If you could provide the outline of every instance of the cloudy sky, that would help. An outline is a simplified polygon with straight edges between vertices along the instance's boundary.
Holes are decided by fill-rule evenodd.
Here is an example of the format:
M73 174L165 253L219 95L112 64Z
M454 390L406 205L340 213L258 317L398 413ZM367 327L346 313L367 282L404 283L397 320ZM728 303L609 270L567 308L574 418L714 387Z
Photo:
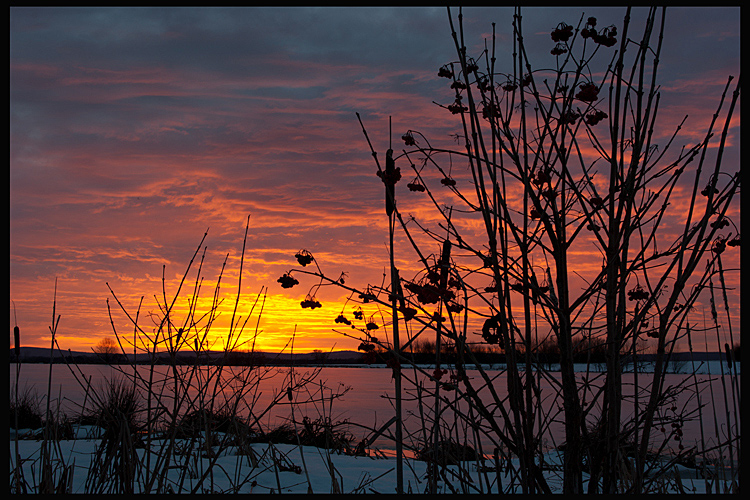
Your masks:
M344 307L346 292L330 287L318 292L324 307L313 311L298 306L314 282L299 276L304 286L284 291L275 280L297 265L293 255L303 247L315 255L324 271L335 278L343 271L352 286L380 283L387 260L387 220L383 213L383 187L355 113L359 113L381 158L390 144L388 122L392 116L394 143L408 129L423 131L434 144L456 147L450 135L458 132L460 122L437 104L451 104L453 92L436 71L456 57L445 8L10 8L10 323L20 325L23 345L47 346L57 279L56 314L61 315L57 338L62 348L85 351L112 332L107 299L119 333L133 332L107 285L132 315L144 296L140 319L145 329L159 312L153 296L161 298L163 268L168 295L173 294L205 232L202 294L209 302L226 257L221 292L233 304L246 220L250 216L242 282L244 315L263 287L268 287L258 347L279 348L296 332L296 350L356 348L358 342L333 331L332 319ZM739 76L739 8L676 8L668 11L660 71L663 123L657 134L665 138L687 113L691 120L681 136L686 142L700 140L729 75ZM601 26L622 24L624 8L530 8L523 11L523 25L530 58L540 67L553 67L550 33L561 21L576 25L583 15L597 17ZM498 65L512 66L512 8L464 9L467 46L478 56L496 23ZM739 112L729 137L728 161L738 161ZM646 11L636 9L632 22L639 30ZM404 253L399 267L414 265L414 256ZM191 294L196 272L188 276Z

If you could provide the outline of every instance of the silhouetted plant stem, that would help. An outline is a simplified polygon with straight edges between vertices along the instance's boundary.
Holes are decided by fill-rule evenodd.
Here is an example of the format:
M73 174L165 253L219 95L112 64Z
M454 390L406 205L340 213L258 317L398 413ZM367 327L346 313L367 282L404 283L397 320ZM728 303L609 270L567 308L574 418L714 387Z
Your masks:
M392 326L394 349L396 355L393 366L396 404L396 429L395 427L397 460L396 469L397 475L396 490L397 494L403 494L403 438L401 368L400 356L401 352L397 306L398 299L396 295L399 280L394 260L394 242L395 220L393 214L395 206L395 186L389 186L386 181L386 210L389 222L389 251L391 282L391 294ZM390 174L394 168L393 151L389 149L386 156L386 175Z
M652 455L677 450L671 463L697 452L682 445L681 434L660 436L652 430L665 422L680 426L694 411L672 407L666 420L664 406L677 390L666 378L675 348L690 328L691 309L707 292L720 255L729 245L721 229L739 191L739 174L727 174L720 164L740 84L735 90L717 149L716 164L701 195L706 197L702 213L696 197L705 159L728 85L709 129L698 144L667 154L686 119L659 145L657 115L661 100L657 81L665 24L665 9L648 8L642 33L632 35L631 8L626 9L622 27L604 27L582 15L577 27L561 23L552 31L556 67L534 70L527 54L519 7L513 15L513 48L508 73L498 73L494 43L474 59L466 45L462 9L456 21L448 8L450 29L457 60L443 65L437 74L449 82L451 105L436 104L454 116L458 146L454 150L431 145L422 133L410 129L402 138L408 147L395 159L390 148L383 171L360 117L356 114L385 187L389 232L390 287L368 285L365 293L316 272L299 271L319 277L321 284L340 286L384 311L390 309L393 343L374 340L369 328L359 329L362 350L387 347L395 378L416 387L423 432L395 439L419 439L433 452L428 489L436 492L438 478L446 473L437 464L444 439L468 444L478 433L499 449L503 461L517 460L503 488L533 494L551 490L542 472L543 443L555 421L561 422L565 443L551 442L563 455L563 494L581 494L586 460L590 492L653 492L667 466L659 465ZM395 161L406 159L417 178L407 186L432 206L438 222L403 218L395 200ZM466 336L481 329L482 341L502 352L507 396L500 396ZM418 267L410 279L401 279L395 266L393 242L396 219L407 237ZM427 331L435 334L434 369L432 376L419 366L402 373L400 363L415 361L415 349ZM675 208L686 172L695 173L692 202L686 214ZM601 271L572 268L576 258L593 249L602 255ZM641 376L642 348L655 344L653 375ZM447 259L428 250L435 242L453 247L449 268ZM596 57L613 48L605 72L595 65ZM685 229L675 237L662 229L675 220ZM402 312L408 341L400 343L398 309ZM585 377L577 377L575 361L586 360ZM449 384L442 379L444 367L456 366ZM632 365L632 395L622 372ZM633 416L622 422L624 408L633 402ZM463 163L466 175L455 174L455 159ZM449 356L441 348L449 342L455 351ZM553 388L546 395L541 387L546 380ZM431 170L441 186L431 187ZM431 416L423 401L434 401ZM707 255L710 266L697 271ZM473 380L467 376L468 368L477 370ZM723 281L728 322L731 317ZM592 375L603 363L605 374ZM716 445L725 450L732 438ZM558 364L559 376L548 373ZM461 490L477 487L461 482Z

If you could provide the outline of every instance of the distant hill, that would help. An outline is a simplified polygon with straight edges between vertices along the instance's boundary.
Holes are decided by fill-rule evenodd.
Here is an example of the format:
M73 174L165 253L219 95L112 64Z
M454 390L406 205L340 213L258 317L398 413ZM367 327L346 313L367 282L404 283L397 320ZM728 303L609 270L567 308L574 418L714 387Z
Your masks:
M301 353L247 352L239 352L229 353L228 364L244 365L253 364L273 365L308 364L345 364L362 362L363 353L356 351L345 350L341 351ZM20 353L20 362L25 363L47 363L52 359L53 363L70 362L85 364L106 362L100 356L92 352L78 351L61 351L56 349L50 354L50 348L22 347ZM726 354L717 352L693 352L693 359L698 362L703 361L723 360ZM221 351L212 351L201 354L201 362L209 364L221 359L225 354ZM195 353L188 351L177 355L178 363L195 363ZM109 361L117 363L131 363L132 354L125 355L119 354L112 357ZM677 361L690 359L690 352L674 353L672 358ZM136 354L135 363L150 363L149 355L145 354ZM169 363L169 354L161 353L157 356L160 363ZM10 363L16 363L15 350L10 348ZM641 354L640 359L647 362L653 356Z
M361 352L346 350L344 351L301 353L245 352L236 352L228 354L230 361L242 364L253 361L257 363L262 360L266 364L304 364L325 362L330 363L352 363L359 362L363 356ZM51 354L49 348L27 347L21 347L19 359L23 363L48 363L51 358L53 363L60 363L66 360L78 363L96 363L104 361L101 356L93 352L62 350L54 349ZM212 351L200 354L202 358L209 362L221 359L224 355L224 351ZM196 354L190 351L177 354L178 362L194 362ZM112 360L116 362L131 362L133 354L114 354ZM135 363L147 363L151 357L147 354L135 354ZM168 362L169 354L161 353L156 356L162 362ZM16 363L15 350L10 348L10 363Z

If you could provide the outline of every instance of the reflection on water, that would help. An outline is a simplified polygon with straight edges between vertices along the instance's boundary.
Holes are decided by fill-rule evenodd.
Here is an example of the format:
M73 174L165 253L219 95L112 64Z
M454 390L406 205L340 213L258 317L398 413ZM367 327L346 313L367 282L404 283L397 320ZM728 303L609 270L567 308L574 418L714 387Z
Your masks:
M297 423L305 416L313 420L323 417L335 422L346 420L355 424L350 430L358 440L370 434L365 428L378 429L394 416L392 371L388 368L366 367L287 368L273 367L254 369L227 366L219 373L215 367L184 367L178 367L180 375L177 390L181 392L188 388L187 394L192 401L199 396L198 386L206 389L204 400L219 405L227 398L239 399L238 412L244 417L250 417L267 429L292 420L292 409ZM722 438L728 435L728 421L734 425L730 384L717 376L700 375L671 374L666 376L665 388L684 387L674 392L674 397L660 412L666 414L674 409L692 411L692 418L682 426L684 446L690 446L700 440L701 426L697 413L698 401L707 406L702 413L702 425L707 441L716 444L716 428ZM101 391L104 381L116 378L132 380L134 373L131 366L79 365L74 373L65 365L52 365L52 407L59 402L63 411L69 416L80 415L83 404L91 408L91 397L86 398L84 387L88 384L95 390ZM436 384L422 373L404 370L409 382L404 383L403 403L405 434L418 441L426 438L435 407L434 398L426 395L426 390L432 391ZM536 377L542 402L539 414L552 416L542 440L546 448L563 443L562 402L557 393L559 373L552 372L546 377ZM139 387L145 387L150 382L163 401L171 401L176 389L170 366L155 366L152 373L149 366L138 366ZM445 399L441 404L445 432L463 435L472 432L466 422L453 420L453 411L444 411L448 405L468 413L468 406L459 393L444 386L440 393ZM22 364L19 390L34 387L38 394L46 394L50 367L46 365ZM506 379L503 371L489 370L488 374L502 406L508 409ZM633 375L625 375L623 420L633 419ZM588 379L588 389L580 391L581 399L588 403L604 381L603 373L591 373ZM638 374L639 400L641 407L647 400L650 374ZM393 447L387 430L374 444L383 448ZM478 372L470 369L467 373L475 387L479 387L481 380ZM486 454L497 444L485 437L481 442ZM486 387L478 392L484 402L491 403L489 392ZM287 387L294 387L291 395L294 406L288 400ZM15 365L11 365L11 385L15 380ZM661 431L657 425L655 432L657 439ZM664 429L666 439L672 429ZM472 418L481 423L475 413ZM699 388L697 397L694 384Z

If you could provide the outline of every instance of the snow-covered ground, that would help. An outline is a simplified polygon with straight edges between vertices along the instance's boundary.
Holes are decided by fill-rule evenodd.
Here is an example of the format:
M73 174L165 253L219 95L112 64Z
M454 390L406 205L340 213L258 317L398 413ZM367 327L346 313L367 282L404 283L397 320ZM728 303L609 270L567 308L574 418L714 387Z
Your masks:
M396 458L372 453L370 457L347 456L308 446L252 444L252 453L238 454L236 448L228 447L215 458L200 457L195 451L175 458L176 464L163 479L175 493L239 492L244 493L396 493ZM482 464L467 462L461 468L447 465L438 483L438 491L445 494L470 493L498 493L498 481L504 492L522 493L518 480L512 476L517 473L517 463L504 464L498 476L490 460ZM53 456L58 465L73 466L73 474L70 483L70 493L86 493L86 479L99 441L90 437L97 429L89 427L82 427L77 430L79 439L60 441L54 445ZM679 465L671 465L655 484L657 491L676 493L724 492L728 485L725 481L704 479L702 472ZM403 468L403 481L405 493L424 493L428 491L427 463L406 458ZM41 441L34 439L22 439L17 443L26 479L40 477L40 455ZM545 454L544 473L551 491L557 493L562 493L562 454L556 451ZM10 479L12 492L15 449L14 432L11 430L10 453ZM139 448L138 455L145 463L145 450ZM458 480L459 475L463 475L463 482ZM588 478L584 472L584 483ZM20 431L21 435L30 431Z

